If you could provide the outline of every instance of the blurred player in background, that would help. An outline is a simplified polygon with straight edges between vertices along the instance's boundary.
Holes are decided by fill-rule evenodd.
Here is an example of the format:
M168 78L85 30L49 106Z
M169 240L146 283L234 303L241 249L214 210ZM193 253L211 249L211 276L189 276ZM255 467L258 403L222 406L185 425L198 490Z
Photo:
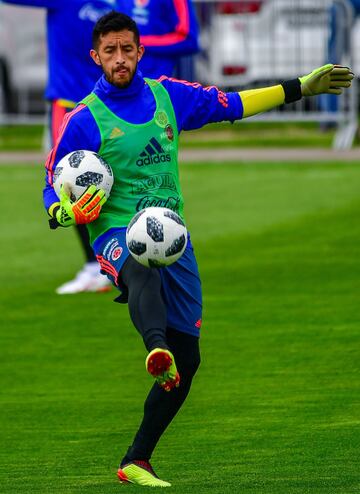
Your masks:
M49 129L51 148L56 143L65 114L73 110L77 103L92 90L96 81L101 76L101 70L92 61L89 54L92 44L91 40L93 27L99 18L116 6L116 0L97 0L93 1L79 0L4 0L4 3L22 6L35 7L41 7L47 9L47 42L48 64L48 78L45 97L49 104ZM74 279L60 286L56 290L58 294L65 294L86 291L101 291L111 289L108 280L100 273L98 265L90 244L87 230L84 225L77 225L76 229L79 235L86 261L84 266Z
M193 6L192 0L122 0L120 10L135 20L139 28L141 44L145 47L144 55L139 64L139 68L145 77L157 78L163 75L173 76L181 60L187 55L191 60L191 56L199 51L198 38L198 25Z
M144 75L155 78L165 74L171 76L181 56L195 53L198 48L198 30L193 8L189 0L99 0L92 1L81 0L3 0L9 4L47 8L48 81L45 96L50 105L49 124L51 148L55 145L65 114L71 111L79 101L91 91L102 72L91 60L89 53L92 46L91 37L92 30L97 20L104 14L112 9L123 10L136 18L141 28L143 36L143 44L148 48L141 67ZM90 244L87 229L83 224L76 227L86 259L85 265L77 274L74 279L57 288L57 294L69 294L87 291L103 291L111 288L108 279L99 272L99 267Z
M100 19L94 28L92 58L104 73L93 90L68 117L56 146L50 153L46 163L46 185L44 200L52 228L71 226L78 222L88 224L92 244L102 269L122 293L115 301L127 303L132 321L143 339L148 355L145 362L147 370L156 380L145 401L143 419L131 445L121 461L118 473L119 481L154 487L167 487L169 483L158 478L151 466L150 459L158 441L181 407L190 390L191 384L200 362L199 339L202 316L201 285L196 261L190 238L184 253L177 262L165 268L151 269L142 266L129 255L125 238L127 225L136 212L149 205L170 206L182 216L183 202L178 171L178 136L181 131L199 128L211 122L233 121L309 96L325 93L340 94L342 89L350 86L353 75L348 68L329 65L314 70L311 74L267 88L225 93L213 86L204 88L200 84L181 81L163 76L157 80L144 78L137 67L144 54L136 23L126 15L112 12ZM112 167L115 180L110 196L99 214L104 192L92 185L77 202L73 202L62 188L59 199L53 189L53 178L58 161L68 153L85 148L100 153ZM169 443L166 448L169 459L176 453ZM143 155L159 159L149 159L146 165L138 158ZM220 195L227 191L219 190Z

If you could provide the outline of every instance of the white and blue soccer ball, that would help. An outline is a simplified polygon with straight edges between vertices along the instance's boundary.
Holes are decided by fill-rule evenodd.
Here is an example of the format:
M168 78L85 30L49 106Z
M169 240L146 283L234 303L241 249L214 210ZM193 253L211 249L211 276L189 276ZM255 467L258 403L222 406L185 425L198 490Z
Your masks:
M167 266L177 261L181 256L186 248L187 240L187 230L185 224L178 214L168 208L160 207L148 207L138 212L132 219L127 227L126 238L126 242L130 253L138 262L147 267L162 267Z
M109 164L99 155L93 151L85 150L77 150L66 155L59 161L55 169L53 177L53 185L56 193L60 198L60 191L61 185L67 183L70 189L72 200L77 200L84 193L88 186L94 184L99 189L104 189L107 198L109 197L114 179L112 170Z

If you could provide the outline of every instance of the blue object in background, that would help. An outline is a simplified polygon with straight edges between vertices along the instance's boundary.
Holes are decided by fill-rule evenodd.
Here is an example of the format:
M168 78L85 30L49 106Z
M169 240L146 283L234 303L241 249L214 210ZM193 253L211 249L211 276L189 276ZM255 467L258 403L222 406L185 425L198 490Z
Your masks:
M341 64L344 55L350 51L349 40L346 26L341 26L341 25L346 17L343 6L338 3L334 3L330 9L329 16L330 27L328 43L327 58L326 63ZM321 110L332 113L336 113L339 108L339 98L335 95L324 94L319 96L319 106ZM360 0L351 0L351 3L354 9L355 18L360 12Z

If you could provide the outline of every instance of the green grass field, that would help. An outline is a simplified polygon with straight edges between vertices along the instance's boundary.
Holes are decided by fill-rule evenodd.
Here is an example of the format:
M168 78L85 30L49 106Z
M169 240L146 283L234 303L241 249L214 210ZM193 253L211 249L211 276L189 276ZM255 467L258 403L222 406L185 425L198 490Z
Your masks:
M160 476L173 483L171 493L260 494L347 494L360 492L359 456L360 444L360 253L360 168L358 164L260 164L186 165L181 170L186 202L186 214L203 279L204 319L202 334L202 364L186 404L163 437L152 461ZM54 289L81 267L82 259L74 231L49 231L41 203L42 171L40 166L0 166L2 226L1 258L0 409L0 494L104 494L148 492L143 488L118 484L115 475L117 464L129 444L141 418L143 399L152 382L144 369L145 350L127 315L127 307L111 302L116 293L55 296Z
M185 132L181 134L181 146L187 148L203 148L227 146L240 147L275 147L306 146L330 148L334 135L334 131L321 132L317 123L293 123L285 122L281 123L251 122L246 121L233 124L228 123L212 124L193 132ZM41 150L44 138L44 127L40 125L25 126L16 125L1 127L0 144L0 151ZM359 145L359 138L355 137L354 145Z

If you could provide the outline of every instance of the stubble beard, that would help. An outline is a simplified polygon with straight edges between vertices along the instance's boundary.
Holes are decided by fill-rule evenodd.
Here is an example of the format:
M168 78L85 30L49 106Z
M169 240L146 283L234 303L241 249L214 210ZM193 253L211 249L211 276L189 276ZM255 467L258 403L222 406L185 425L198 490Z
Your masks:
M129 80L127 81L121 82L117 82L115 79L113 72L110 72L105 70L103 65L102 64L102 69L105 75L106 80L111 84L120 89L124 89L128 87L131 83L137 70L138 65L138 61L133 71L134 72L129 72Z

